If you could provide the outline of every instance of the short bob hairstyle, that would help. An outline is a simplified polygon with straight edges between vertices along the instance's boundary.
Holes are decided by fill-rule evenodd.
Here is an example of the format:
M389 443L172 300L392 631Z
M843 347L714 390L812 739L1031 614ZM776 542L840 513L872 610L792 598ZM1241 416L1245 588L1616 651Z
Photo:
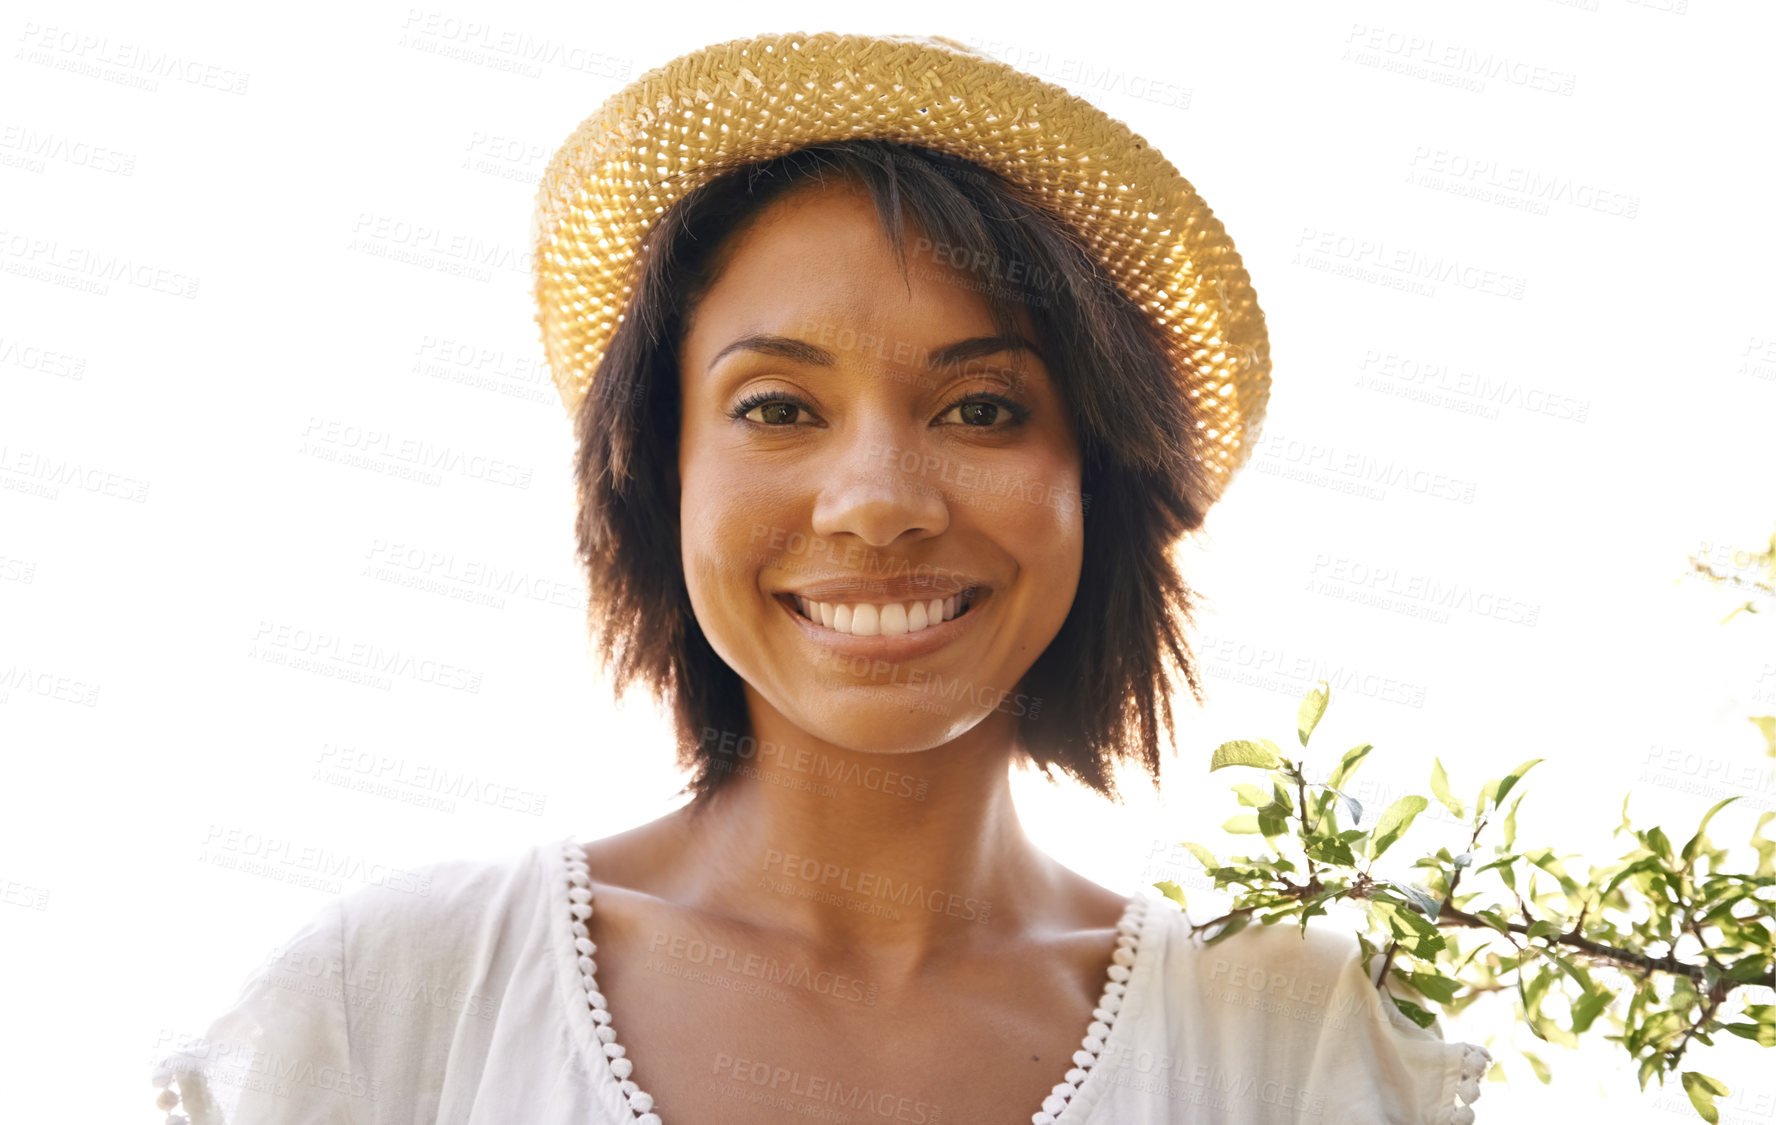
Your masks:
M677 356L690 315L718 277L739 233L774 199L830 173L866 188L904 276L908 217L922 239L948 248L947 263L971 278L1002 332L1014 327L1019 304L1029 309L1039 350L1070 416L1082 458L1083 570L1074 603L1058 634L1028 671L1018 690L1040 703L1019 710L1020 748L1052 783L1054 766L1112 801L1121 801L1111 767L1120 760L1138 760L1156 787L1160 778L1161 723L1172 737L1171 670L1181 671L1198 705L1204 698L1184 631L1197 601L1170 556L1178 537L1201 526L1208 506L1207 475L1193 443L1195 417L1158 323L1116 290L1074 227L1054 218L1017 186L973 162L921 147L869 138L810 145L776 158L726 170L665 210L633 266L630 301L575 417L578 555L589 576L588 620L597 651L619 697L639 682L674 713L680 766L697 812L743 764L737 749L750 732L741 679L713 650L695 618L681 564L677 462L681 416Z

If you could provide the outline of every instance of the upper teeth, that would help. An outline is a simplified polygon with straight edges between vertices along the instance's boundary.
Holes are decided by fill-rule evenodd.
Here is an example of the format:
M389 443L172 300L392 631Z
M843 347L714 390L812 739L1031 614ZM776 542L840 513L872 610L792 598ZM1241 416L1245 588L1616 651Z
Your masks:
M796 604L806 617L838 632L859 636L896 635L915 632L954 618L970 604L971 596L967 592L939 599L891 604L856 603L852 604L817 602L795 594Z

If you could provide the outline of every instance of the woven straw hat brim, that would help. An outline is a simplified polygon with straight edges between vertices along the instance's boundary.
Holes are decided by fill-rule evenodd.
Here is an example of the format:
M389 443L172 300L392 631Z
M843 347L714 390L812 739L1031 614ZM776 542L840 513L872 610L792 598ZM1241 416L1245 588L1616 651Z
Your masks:
M571 415L588 389L630 296L632 263L652 223L685 193L734 167L779 156L810 144L853 138L874 138L924 146L972 161L1027 189L1049 212L1076 229L1123 295L1156 318L1174 351L1174 363L1199 419L1198 449L1215 499L1245 461L1258 437L1269 393L1269 350L1263 314L1231 239L1193 187L1164 156L1122 123L1064 89L943 37L873 36L829 33L765 35L713 45L685 55L638 77L589 116L555 153L540 183L534 226L537 318L554 380Z

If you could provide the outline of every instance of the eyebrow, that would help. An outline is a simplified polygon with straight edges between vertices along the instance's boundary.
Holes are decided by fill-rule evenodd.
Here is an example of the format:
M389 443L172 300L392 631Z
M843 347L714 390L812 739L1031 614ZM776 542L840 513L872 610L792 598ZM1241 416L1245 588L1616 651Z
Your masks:
M825 349L791 337L768 334L751 334L735 340L719 350L709 363L706 373L731 352L746 351L788 359L813 366L836 367L836 357ZM970 360L1003 353L1024 352L1040 358L1040 349L1030 340L1018 332L965 339L928 353L926 369L935 371Z

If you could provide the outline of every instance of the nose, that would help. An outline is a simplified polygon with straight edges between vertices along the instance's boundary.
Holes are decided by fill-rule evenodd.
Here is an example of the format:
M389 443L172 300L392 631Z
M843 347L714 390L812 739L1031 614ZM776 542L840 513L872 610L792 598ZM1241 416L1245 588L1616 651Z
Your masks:
M812 531L825 538L853 535L872 547L886 547L904 538L915 541L940 535L949 525L949 505L942 487L941 458L916 446L892 440L884 433L873 435L859 434L818 470L822 474L812 518Z

